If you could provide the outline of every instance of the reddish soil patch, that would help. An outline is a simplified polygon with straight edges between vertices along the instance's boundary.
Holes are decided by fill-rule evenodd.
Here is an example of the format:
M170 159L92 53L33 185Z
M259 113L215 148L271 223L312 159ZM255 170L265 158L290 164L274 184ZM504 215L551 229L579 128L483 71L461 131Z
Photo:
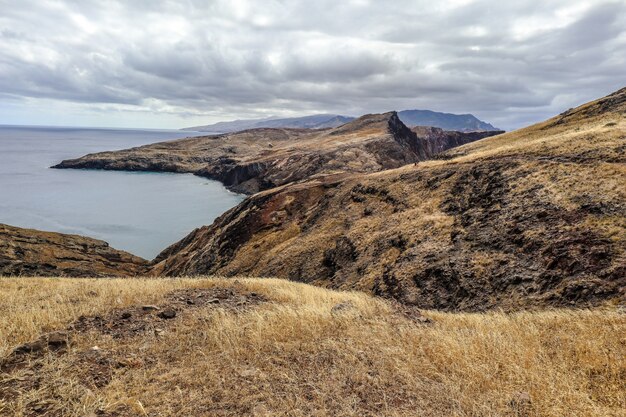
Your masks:
M95 330L101 333L110 335L114 338L121 338L130 337L147 332L153 332L157 334L187 310L199 308L222 308L230 310L240 310L248 308L266 300L258 294L253 292L243 292L235 288L212 288L208 289L184 289L170 293L161 305L145 305L113 310L107 316L81 316L73 324L68 327L69 331L83 332Z

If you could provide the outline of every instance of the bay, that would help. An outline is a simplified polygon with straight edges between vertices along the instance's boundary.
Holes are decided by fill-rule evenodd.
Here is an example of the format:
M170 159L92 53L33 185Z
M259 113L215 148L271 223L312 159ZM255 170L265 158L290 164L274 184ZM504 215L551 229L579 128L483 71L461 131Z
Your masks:
M241 201L243 196L230 192L218 182L187 174L54 169L48 168L64 159L79 157L88 153L121 149L172 139L193 136L193 132L153 130L23 126L0 126L0 223L27 228L82 235L104 240L117 249L121 249L151 260L162 250L183 237L197 227L211 223L218 216Z

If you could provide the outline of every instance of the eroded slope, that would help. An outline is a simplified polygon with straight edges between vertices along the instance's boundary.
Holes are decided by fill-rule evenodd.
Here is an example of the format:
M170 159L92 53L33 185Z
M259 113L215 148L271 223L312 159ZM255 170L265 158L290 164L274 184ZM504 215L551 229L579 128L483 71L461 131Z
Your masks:
M153 274L180 275L204 274L274 276L335 288L360 289L427 308L473 310L538 306L585 306L623 298L626 286L626 103L626 88L605 98L574 109L538 125L464 146L445 154L446 160L432 161L378 173L340 178L332 175L259 193L219 218L213 225L201 228L160 254L153 268Z
M0 276L59 276L82 277L117 276L130 276L142 273L146 270L147 261L123 251L111 248L106 242L81 236L26 229L0 224Z

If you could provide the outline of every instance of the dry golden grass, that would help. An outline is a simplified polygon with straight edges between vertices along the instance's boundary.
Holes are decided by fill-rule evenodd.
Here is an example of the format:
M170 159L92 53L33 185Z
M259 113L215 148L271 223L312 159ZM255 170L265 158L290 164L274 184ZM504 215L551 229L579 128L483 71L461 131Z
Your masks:
M271 300L245 311L232 312L219 308L199 308L180 315L160 338L147 333L131 338L114 339L94 331L78 334L66 355L51 355L39 361L36 373L44 379L39 388L22 391L16 399L0 403L0 416L27 416L35 404L44 404L49 415L90 416L99 410L105 415L190 416L232 415L341 416L385 415L392 416L626 416L626 314L608 310L559 310L542 312L467 314L425 312L434 322L427 326L410 321L385 302L357 292L337 292L281 280L238 279L238 284ZM16 279L0 279L0 352L4 357L18 344L35 338L42 332L62 328L82 314L103 314L114 307L157 302L167 293L177 288L231 286L236 281L220 279ZM98 389L76 374L76 357L95 344L108 354L131 358L138 365L114 370L111 382ZM28 368L0 375L0 384L30 378ZM516 407L514 400L519 392L529 393L531 405ZM332 307L346 301L353 306L333 315Z
M620 157L620 149L619 144L626 130L626 118L623 111L626 106L616 108L611 111L590 116L585 114L583 110L595 107L598 101L594 101L578 107L579 112L573 117L565 119L562 123L558 123L562 116L557 116L546 121L531 126L464 145L453 150L449 153L458 157L445 163L456 163L474 161L478 159L497 156L501 157L507 155L541 156L554 155L583 155L589 151L595 151L608 157Z

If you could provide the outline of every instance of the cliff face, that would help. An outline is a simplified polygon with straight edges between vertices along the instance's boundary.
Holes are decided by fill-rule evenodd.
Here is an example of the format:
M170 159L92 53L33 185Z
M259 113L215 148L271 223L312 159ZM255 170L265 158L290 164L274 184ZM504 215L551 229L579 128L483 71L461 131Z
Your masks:
M446 143L446 135L450 134L450 144L430 145L427 138L420 138L400 121L395 112L367 115L336 128L323 130L289 129L255 129L229 134L185 139L160 143L114 152L104 152L62 162L55 168L76 168L179 172L189 172L220 181L232 190L249 194L323 174L346 172L368 173L394 168L420 160L431 158L434 150L459 142L458 135L469 138L458 132L438 131L437 142ZM475 133L474 139L500 132Z
M497 130L487 131L464 132L456 131L448 131L440 128L427 126L416 126L410 129L417 135L418 148L424 153L422 159L426 159L437 158L437 155L447 150L488 137L504 133L506 132ZM445 154L441 156L445 158Z
M108 246L106 242L81 236L39 231L30 229L24 229L0 224L0 276L47 276L92 277L115 276L134 276L145 272L147 265L147 261L123 251L116 250Z
M588 306L626 297L626 147L626 89L535 126L476 142L447 152L441 159L372 174L328 175L256 194L219 218L213 225L200 228L159 255L152 268L152 274L181 275L201 274L275 276L335 288L363 290L424 308L459 310L508 309L537 306Z

